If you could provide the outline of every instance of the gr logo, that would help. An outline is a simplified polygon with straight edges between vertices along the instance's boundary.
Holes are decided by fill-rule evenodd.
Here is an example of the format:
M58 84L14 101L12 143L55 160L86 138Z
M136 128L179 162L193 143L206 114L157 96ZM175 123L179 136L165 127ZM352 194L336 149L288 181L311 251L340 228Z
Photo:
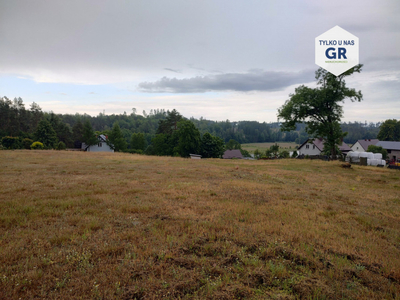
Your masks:
M325 52L326 57L329 59L336 59L336 55L335 48L328 48ZM338 48L338 59L344 58L342 59L347 59L346 54L346 49L344 48Z
M359 63L359 41L357 37L338 26L335 27L327 31L315 39L315 63L319 66L325 69L335 75L338 76Z

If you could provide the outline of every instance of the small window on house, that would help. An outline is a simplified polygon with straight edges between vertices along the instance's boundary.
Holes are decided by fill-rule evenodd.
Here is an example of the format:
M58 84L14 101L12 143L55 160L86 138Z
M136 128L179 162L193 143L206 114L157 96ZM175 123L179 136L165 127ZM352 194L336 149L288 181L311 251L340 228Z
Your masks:
M313 145L313 149L315 149L315 145Z
M306 149L309 149L309 145L306 145Z
M359 147L357 147L357 149L358 151Z
M391 150L387 150L387 153L390 154L391 152Z
M98 147L102 147L102 143L98 143Z

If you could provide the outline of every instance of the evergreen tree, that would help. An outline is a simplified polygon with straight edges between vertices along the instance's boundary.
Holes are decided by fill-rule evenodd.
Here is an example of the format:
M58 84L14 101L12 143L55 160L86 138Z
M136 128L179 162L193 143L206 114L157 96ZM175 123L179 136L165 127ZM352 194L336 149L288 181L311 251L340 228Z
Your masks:
M146 140L144 134L145 133L133 133L131 137L130 146L131 149L142 150L144 151L146 147Z
M78 119L76 123L74 125L72 129L72 134L74 146L76 148L81 148L81 146L83 139L84 126L80 119Z
M174 109L170 112L168 112L168 115L165 120L160 120L159 123L158 128L156 133L171 134L175 131L177 130L177 126L178 122L182 120L182 116Z
M38 141L42 143L46 149L50 149L54 148L57 142L57 138L56 133L49 122L45 119L42 119L39 123L37 128L35 134L36 141Z
M112 130L109 136L108 137L109 142L115 151L125 151L127 147L127 143L126 140L123 135L120 127L118 123L119 122L115 122L113 126Z
M88 146L94 145L98 143L98 139L95 134L91 124L89 120L86 120L84 124L83 133L82 141Z

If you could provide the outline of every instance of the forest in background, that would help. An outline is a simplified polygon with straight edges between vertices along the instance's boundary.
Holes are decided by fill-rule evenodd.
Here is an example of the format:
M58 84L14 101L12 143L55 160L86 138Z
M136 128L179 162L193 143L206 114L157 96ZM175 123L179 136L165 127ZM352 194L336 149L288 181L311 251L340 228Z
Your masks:
M144 110L142 115L136 113L136 108L129 113L106 115L100 112L96 117L85 114L55 114L51 112L43 112L39 105L34 102L27 109L21 98L9 99L4 97L0 99L0 138L7 136L25 138L35 140L35 133L39 123L42 119L46 119L51 125L55 132L58 140L64 142L68 148L78 147L81 137L84 123L88 120L96 133L108 133L117 122L126 141L129 146L133 133L143 133L148 145L154 137L160 121L166 119L170 111L162 109L151 109L147 114ZM184 118L192 122L202 135L207 132L227 142L232 139L242 143L281 142L292 142L301 143L309 137L305 130L305 124L297 124L296 130L291 132L281 132L279 122L263 123L255 121L213 121L202 118L198 119L192 118ZM348 133L344 141L351 144L360 139L371 139L377 137L381 123L343 122L341 126L343 130Z

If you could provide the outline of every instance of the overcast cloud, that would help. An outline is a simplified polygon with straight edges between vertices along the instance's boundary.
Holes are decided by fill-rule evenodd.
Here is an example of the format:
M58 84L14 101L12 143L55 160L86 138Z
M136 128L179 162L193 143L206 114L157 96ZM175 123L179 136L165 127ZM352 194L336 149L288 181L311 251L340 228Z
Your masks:
M37 102L43 109L63 113L85 113L96 114L106 108L106 113L121 113L135 107L140 111L153 108L178 109L183 115L216 119L275 121L277 110L299 84L314 85L314 71L318 68L314 63L314 38L337 25L357 36L360 42L360 62L364 64L363 72L354 76L349 82L355 89L362 89L365 101L356 105L345 103L345 120L379 121L400 114L397 88L400 84L400 0L321 1L317 0L246 1L224 0L148 0L144 1L134 0L68 0L14 0L0 2L0 96L23 97L26 103ZM245 109L241 108L242 103L249 103Z
M155 82L143 82L139 84L139 89L145 92L164 93L202 93L210 91L239 91L243 92L256 91L274 91L281 90L293 84L309 82L313 80L315 71L307 71L299 73L279 72L266 72L254 70L254 71L242 74L240 73L232 73L204 76L199 76L181 79L164 77Z

